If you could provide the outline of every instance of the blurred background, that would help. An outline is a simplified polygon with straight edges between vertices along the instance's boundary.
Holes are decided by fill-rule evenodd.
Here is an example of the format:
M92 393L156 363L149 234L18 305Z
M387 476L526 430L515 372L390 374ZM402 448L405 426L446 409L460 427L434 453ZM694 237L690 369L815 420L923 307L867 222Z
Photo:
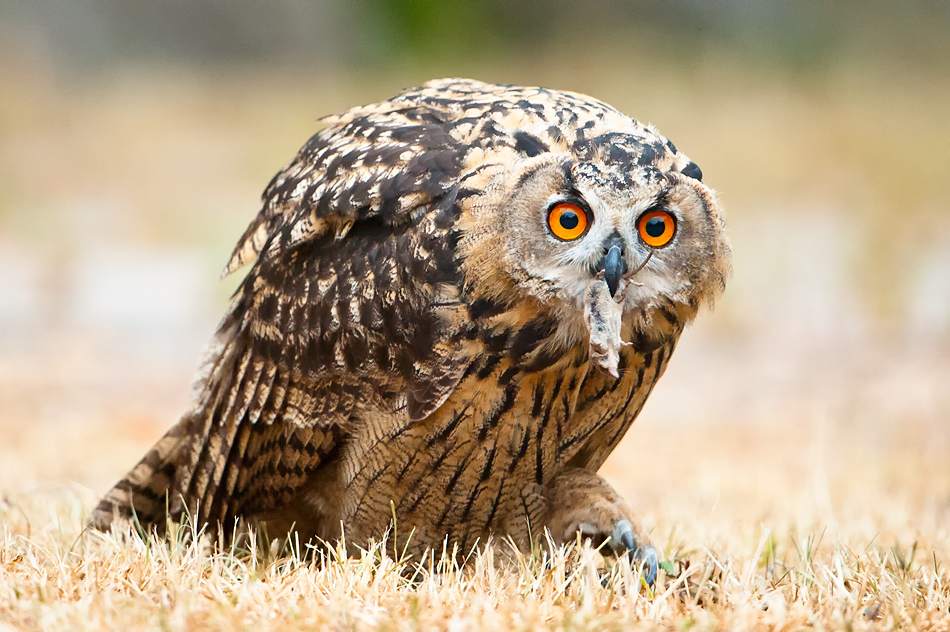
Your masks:
M66 486L94 502L188 406L190 379L238 278L218 278L234 242L257 211L262 188L320 125L317 118L447 75L586 92L657 128L697 162L722 199L734 248L734 276L722 301L685 334L666 376L605 471L660 531L699 517L727 532L736 524L865 525L869 538L884 528L946 540L950 502L950 248L950 2L854 3L684 0L679 2L374 0L246 3L204 0L117 2L32 0L0 3L0 493L10 496Z

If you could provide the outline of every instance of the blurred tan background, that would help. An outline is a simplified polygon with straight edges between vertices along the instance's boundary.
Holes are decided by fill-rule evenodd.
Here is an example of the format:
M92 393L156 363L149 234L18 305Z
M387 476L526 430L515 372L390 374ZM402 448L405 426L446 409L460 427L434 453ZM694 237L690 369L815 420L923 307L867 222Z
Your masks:
M871 538L882 529L946 540L950 507L950 96L950 3L702 2L630 2L385 0L243 3L203 0L138 3L33 0L0 3L0 493L10 498L65 489L91 503L187 408L191 375L238 279L217 277L269 179L319 127L318 118L445 75L583 91L657 127L698 163L725 207L734 249L735 275L718 307L686 333L668 372L604 473L643 509L650 526L668 534L679 522L699 520L728 532L736 524L856 525Z

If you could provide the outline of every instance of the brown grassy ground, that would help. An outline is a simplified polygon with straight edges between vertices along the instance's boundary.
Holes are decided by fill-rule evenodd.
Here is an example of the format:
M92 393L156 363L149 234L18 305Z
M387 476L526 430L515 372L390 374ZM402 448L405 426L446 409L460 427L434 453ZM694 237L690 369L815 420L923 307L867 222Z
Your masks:
M638 458L639 465L664 473L662 487L644 494L664 499L644 511L667 562L654 594L640 588L625 563L606 570L594 552L584 548L493 563L491 552L475 555L462 568L432 566L432 559L393 561L371 550L362 558L307 562L294 554L279 558L253 551L219 551L173 538L168 542L146 542L138 537L80 533L82 521L95 497L88 490L64 485L9 495L0 503L0 621L14 629L127 629L134 627L173 629L309 629L315 626L351 629L405 629L447 627L453 629L518 629L721 628L948 629L950 600L946 501L914 499L921 489L875 492L870 484L878 467L899 465L899 455L851 464L846 478L826 490L811 491L812 484L793 468L770 463L777 437L756 433L742 441L747 452L716 438L723 430L706 429L661 457ZM837 524L799 524L795 504L825 491L842 500ZM710 482L694 476L697 465L725 483L710 500ZM748 517L770 505L786 511L757 520ZM712 460L682 457L699 446ZM607 474L616 478L625 468L612 465ZM761 487L762 498L748 492L744 486ZM730 506L740 496L742 508Z
M79 535L85 517L97 499L186 407L191 370L234 281L216 287L215 276L270 176L314 130L316 116L389 94L421 77L313 78L252 71L217 74L135 68L80 80L26 63L0 72L0 343L0 629L418 629L693 629L950 629L950 315L946 270L950 221L945 202L947 82L903 71L889 78L834 67L823 77L798 79L746 74L715 58L693 75L656 77L648 58L628 72L650 78L652 90L583 68L520 69L481 78L545 84L587 91L656 124L699 161L724 198L736 255L736 275L720 306L687 335L643 414L601 472L637 507L667 563L654 593L640 589L625 567L606 568L586 549L496 563L483 553L461 569L413 570L419 561L382 559L376 554L318 565L293 558L112 535ZM903 122L900 143L880 144L881 120Z
M948 429L939 423L947 408L935 385L947 379L944 364L873 370L880 382L836 397L855 400L850 408L820 392L807 407L795 406L794 383L774 393L764 407L775 412L770 420L755 423L739 418L742 383L755 384L754 374L724 355L718 359L723 381L704 382L693 369L701 364L700 343L687 339L646 411L602 471L639 509L666 562L655 592L642 590L626 565L609 565L587 548L523 557L478 553L460 569L425 560L391 560L371 549L361 560L333 558L322 563L257 551L221 551L174 536L167 542L147 542L132 534L80 534L84 518L103 489L155 440L167 422L158 418L185 399L180 372L102 377L102 385L121 384L123 393L97 388L94 378L64 369L55 381L30 380L28 370L15 375L7 364L1 402L21 423L3 424L0 515L0 624L15 629L314 629L629 629L950 629L950 478L947 471ZM737 419L697 419L687 406L674 416L675 402L691 395L707 398L730 383L729 405L713 405L710 410L737 410ZM43 401L43 394L67 402L86 392L86 417L63 422L40 418L26 402ZM882 384L917 397L903 412L883 411L872 396Z

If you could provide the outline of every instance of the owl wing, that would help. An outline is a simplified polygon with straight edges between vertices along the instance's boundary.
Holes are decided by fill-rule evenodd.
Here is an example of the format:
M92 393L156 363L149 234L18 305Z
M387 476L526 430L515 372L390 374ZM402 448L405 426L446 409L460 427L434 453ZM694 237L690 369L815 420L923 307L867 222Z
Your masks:
M263 208L241 239L225 272L258 258L233 299L200 382L195 406L97 506L90 523L106 529L116 515L135 516L144 524L164 525L166 511L175 519L187 514L200 523L228 523L234 516L266 512L290 501L321 466L331 461L354 416L364 407L407 407L410 418L421 418L435 410L455 387L471 360L459 350L465 335L465 307L458 299L459 272L454 256L457 183L463 150L446 132L441 122L447 113L431 106L379 105L350 112L313 137L265 190Z
M265 191L263 209L240 238L224 271L225 276L260 256L274 256L298 244L330 234L342 239L356 222L372 220L393 228L413 220L413 212L444 193L459 176L463 149L449 134L445 123L458 115L448 104L415 101L403 102L397 99L353 109L343 114L322 119L331 125L314 135L287 166L272 179Z

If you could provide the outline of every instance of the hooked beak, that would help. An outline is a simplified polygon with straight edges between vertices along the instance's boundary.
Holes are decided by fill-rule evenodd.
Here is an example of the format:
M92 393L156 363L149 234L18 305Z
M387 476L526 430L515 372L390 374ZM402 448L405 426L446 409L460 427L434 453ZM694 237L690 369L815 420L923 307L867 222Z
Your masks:
M618 289L620 279L626 270L626 263L623 254L623 248L622 241L616 240L611 240L604 261L603 269L605 278L611 297L614 297Z

